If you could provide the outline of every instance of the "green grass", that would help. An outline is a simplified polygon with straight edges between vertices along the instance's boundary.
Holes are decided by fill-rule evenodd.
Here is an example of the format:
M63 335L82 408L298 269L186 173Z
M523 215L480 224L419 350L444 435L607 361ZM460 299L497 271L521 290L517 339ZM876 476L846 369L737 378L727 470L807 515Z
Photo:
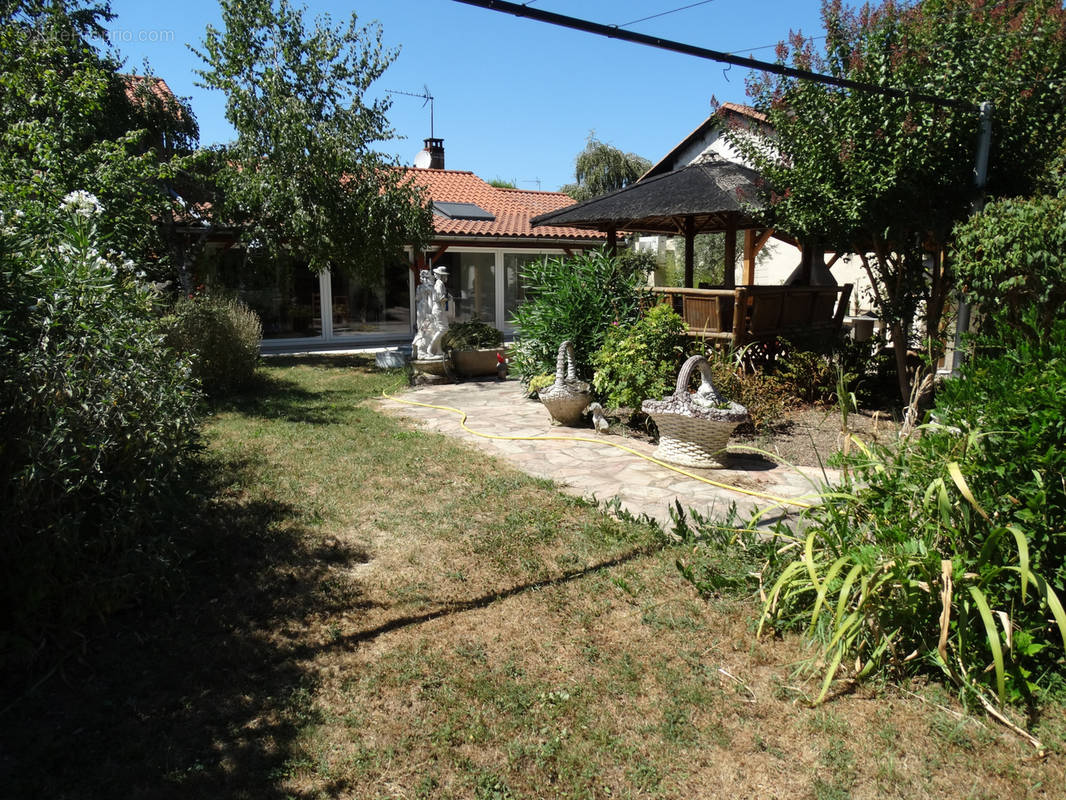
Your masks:
M800 703L815 687L790 672L803 653L797 639L754 642L751 625L759 604L740 587L749 560L723 551L696 564L690 545L666 545L655 527L614 517L466 447L379 412L375 399L402 379L358 358L271 359L258 388L217 408L205 429L204 469L184 517L173 520L184 558L173 566L173 592L166 602L135 607L86 634L85 645L48 675L11 681L0 751L0 780L12 797L442 798L965 797L1010 795L1063 785L1062 755L1033 761L1020 742L996 729L966 725L918 700L847 695L818 710ZM687 560L706 578L704 599L680 576L675 562ZM1044 731L1066 731L1060 714L1041 721Z

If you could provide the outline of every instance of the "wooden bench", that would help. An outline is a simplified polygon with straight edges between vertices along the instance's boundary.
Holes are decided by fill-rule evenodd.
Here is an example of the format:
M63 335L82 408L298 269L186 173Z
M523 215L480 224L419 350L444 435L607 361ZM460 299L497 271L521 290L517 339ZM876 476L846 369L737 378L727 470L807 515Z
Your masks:
M696 338L729 341L735 346L797 334L832 337L840 332L853 286L847 283L842 286L739 286L732 289L722 288L693 289L670 287L655 287L652 291L677 311L688 327L688 335Z

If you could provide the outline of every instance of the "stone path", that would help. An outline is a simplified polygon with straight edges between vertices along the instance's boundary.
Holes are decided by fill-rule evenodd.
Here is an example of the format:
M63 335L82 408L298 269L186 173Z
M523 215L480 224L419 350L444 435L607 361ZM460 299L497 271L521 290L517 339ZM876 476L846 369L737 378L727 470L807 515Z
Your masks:
M635 515L646 514L666 525L675 502L706 515L724 514L732 503L745 516L756 507L766 509L775 501L713 486L607 444L615 442L650 457L656 447L646 442L614 435L598 435L590 428L554 427L544 405L524 397L520 382L491 380L415 388L396 395L403 399L436 406L451 406L467 413L467 427L479 433L501 436L533 437L524 441L484 438L462 429L460 414L383 399L380 405L391 414L411 418L421 427L463 440L511 463L527 474L556 481L565 492L602 501L617 497L623 507ZM810 498L816 484L839 477L831 470L805 469L800 473L757 457L735 454L728 460L728 468L714 469L684 468L686 472L715 482L782 498ZM595 442L558 441L556 437L583 437ZM781 508L766 516L765 522L795 507Z

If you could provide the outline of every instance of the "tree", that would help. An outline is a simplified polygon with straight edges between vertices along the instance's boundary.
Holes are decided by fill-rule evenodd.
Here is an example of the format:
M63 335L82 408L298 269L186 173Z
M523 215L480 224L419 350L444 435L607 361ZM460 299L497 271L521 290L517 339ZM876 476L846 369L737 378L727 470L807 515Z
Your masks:
M652 165L650 161L632 153L626 153L610 145L596 139L594 133L590 133L584 149L576 156L575 167L576 183L564 185L560 190L579 202L623 188L639 179Z
M987 188L1001 197L1030 194L1066 139L1066 106L1063 102L1063 77L1066 73L1066 16L1059 0L924 0L911 4L891 0L853 12L836 0L822 5L827 40L822 54L799 34L779 46L779 62L881 86L906 87L972 104L964 109L769 75L752 81L748 90L757 108L768 116L773 132L732 133L730 138L767 180L774 224L808 244L863 253L881 314L892 332L901 397L907 403L913 386L907 372L907 349L915 345L917 322L926 323L927 386L939 348L937 341L952 280L950 264L940 260L955 224L969 215L976 199L974 167L979 121L976 104L992 102L994 122Z
M18 208L27 227L43 226L71 191L87 191L99 198L106 212L98 224L102 241L160 277L170 272L166 228L160 224L177 211L172 191L168 187L187 164L197 136L196 119L185 103L160 90L155 79L134 79L120 72L122 64L114 53L100 51L91 41L105 37L104 24L113 17L107 2L9 0L0 3L0 198L9 213Z
M205 86L227 93L226 117L237 131L237 140L220 151L220 213L228 222L243 226L247 242L254 242L275 257L291 257L308 264L312 270L337 269L370 282L380 280L382 266L401 252L405 243L420 247L431 232L431 216L422 193L405 178L405 173L371 146L392 136L386 118L389 101L366 102L365 93L397 55L382 48L380 26L358 27L354 12L346 26L334 26L328 14L316 19L312 28L306 26L302 11L283 0L222 0L223 32L209 26L199 55L207 66L199 73Z

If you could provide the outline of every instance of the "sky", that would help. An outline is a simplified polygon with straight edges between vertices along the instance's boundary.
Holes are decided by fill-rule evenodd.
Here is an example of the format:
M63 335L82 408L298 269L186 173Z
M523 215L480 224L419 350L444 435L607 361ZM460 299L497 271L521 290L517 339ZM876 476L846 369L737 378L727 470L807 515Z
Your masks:
M380 23L386 47L400 49L396 59L369 92L370 97L386 96L386 90L433 95L433 135L444 140L446 167L514 182L519 188L553 190L574 180L574 161L590 134L617 148L657 162L709 115L712 97L721 102L745 102L747 70L462 4L453 0L306 0L307 16L329 14L337 25L356 12L360 24ZM533 0L536 8L698 46L773 62L775 44L796 29L812 37L822 34L818 0ZM235 136L225 117L225 96L196 86L201 62L187 45L200 46L207 25L221 26L221 14L214 0L111 0L116 17L109 25L110 40L126 60L125 71L141 73L146 59L151 73L163 78L177 95L188 98L199 122L201 145L228 142ZM399 139L381 142L376 148L410 165L431 133L430 107L422 98L393 93L389 119ZM688 5L693 7L643 20Z

